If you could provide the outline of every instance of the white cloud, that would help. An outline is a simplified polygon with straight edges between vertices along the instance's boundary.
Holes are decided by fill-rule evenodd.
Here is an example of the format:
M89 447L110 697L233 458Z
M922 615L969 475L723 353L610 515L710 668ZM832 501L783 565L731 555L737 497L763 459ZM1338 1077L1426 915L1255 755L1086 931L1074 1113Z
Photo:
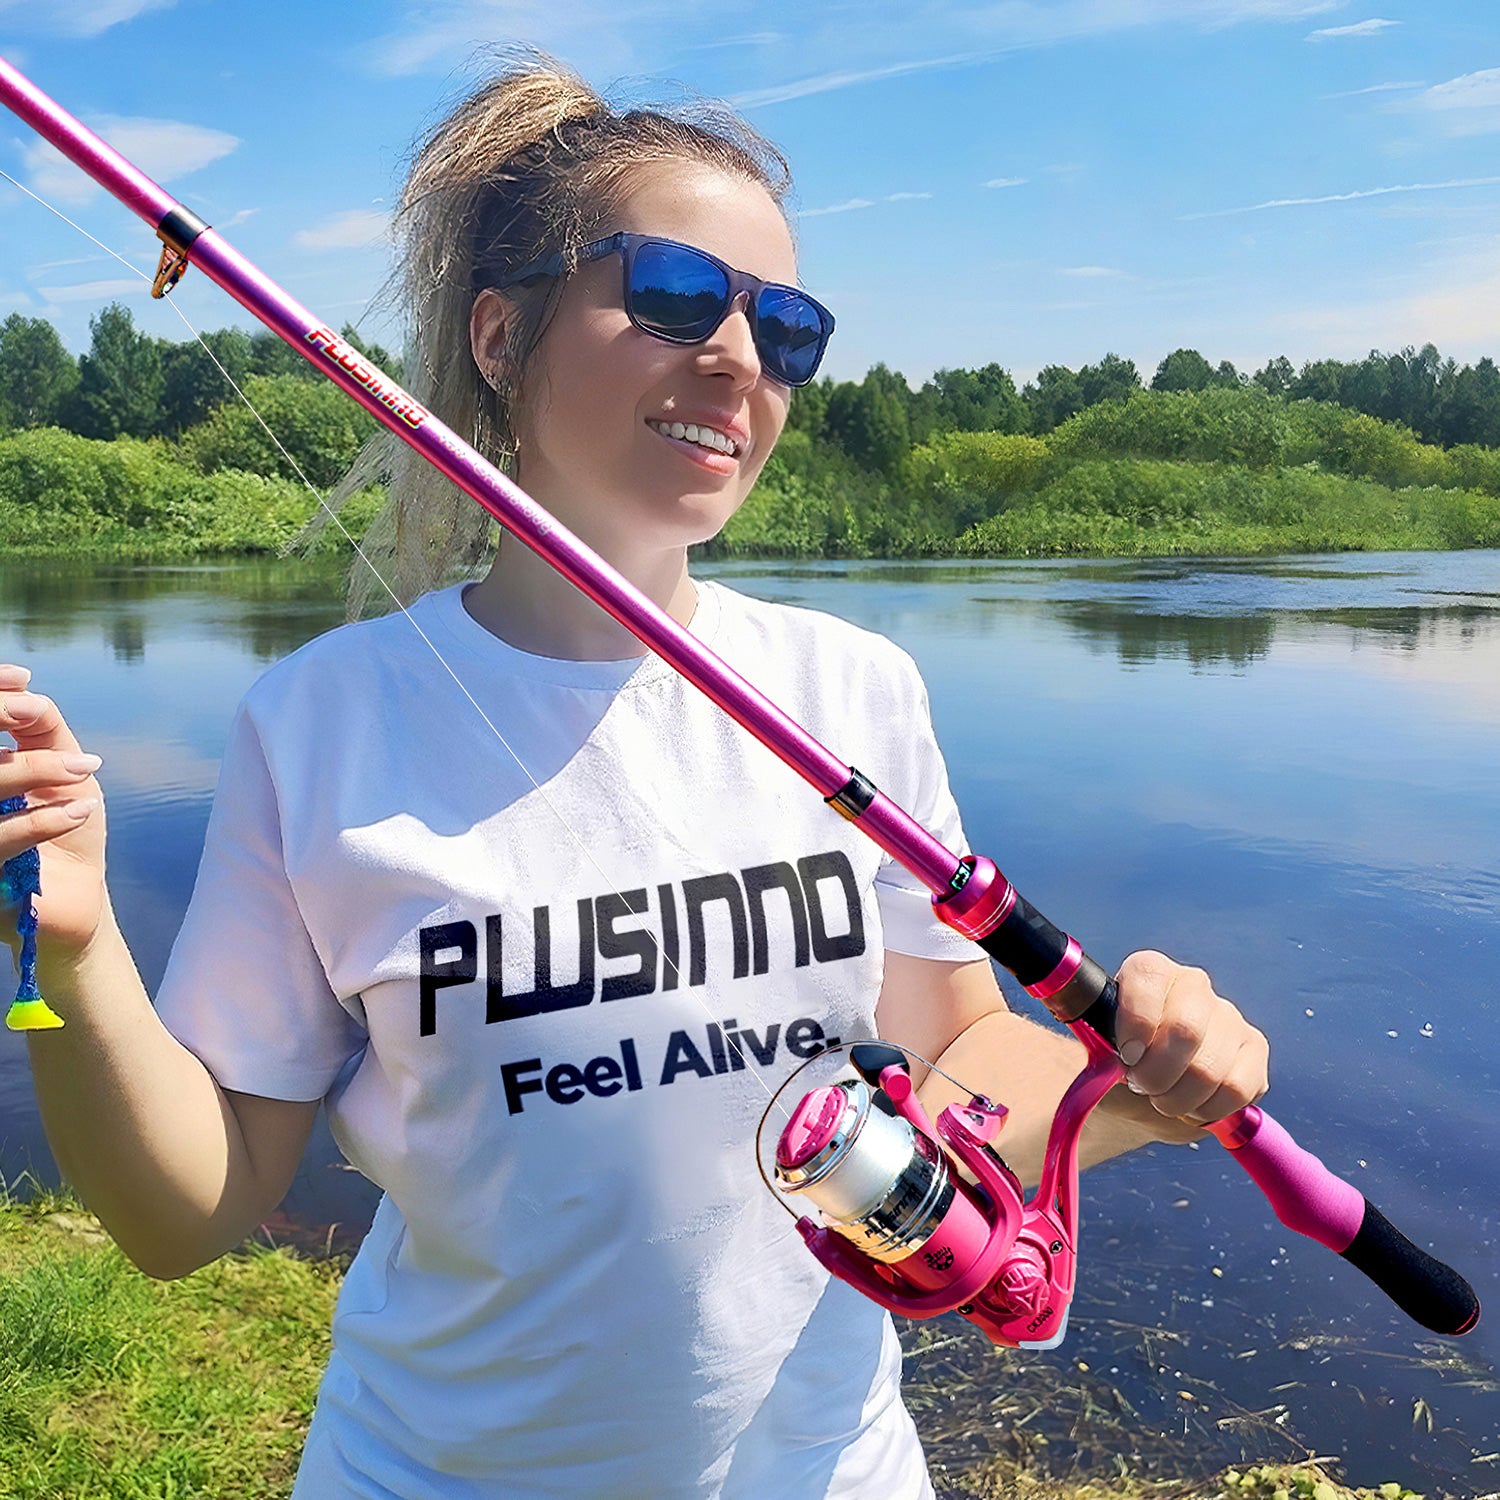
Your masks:
M1343 202L1399 194L1453 190L1500 185L1500 175L1475 178L1455 179L1442 182L1394 185L1326 195L1268 200L1258 204L1235 208L1197 212L1179 216L1184 221L1234 216L1272 209Z
M80 265L99 263L108 259L105 255L94 254L39 263L28 268L27 275L32 279L48 271Z
M300 231L292 238L297 247L313 251L368 248L383 240L389 232L391 216L387 212L368 209L355 209L329 216L311 229Z
M1089 279L1120 278L1126 276L1125 272L1117 268L1095 265L1081 265L1058 268L1058 274L1071 277Z
M844 202L821 208L802 210L798 215L799 219L822 216L866 209L875 206L876 200L861 198L852 198Z
M934 196L931 192L900 191L886 195L879 199L853 198L841 203L821 208L804 210L797 216L801 218L814 217L872 208L881 202L891 203L929 200Z
M92 37L150 11L171 8L178 0L66 0L62 3L38 6L31 0L0 0L0 16L6 19L7 25L29 32L78 37Z
M1500 130L1500 68L1491 68L1459 76L1428 89L1411 102L1411 107L1432 112L1451 133L1461 135L1489 133Z
M1356 23L1316 30L1307 35L1307 41L1320 41L1350 37L1361 37L1377 35L1390 28L1400 26L1402 22L1381 18L1373 18Z
M998 177L986 181L983 186L988 189L1003 189L1015 187L1026 184L1029 180L1024 177Z
M1414 90L1427 87L1425 81L1393 81L1320 96L1323 100L1332 100L1356 97L1377 93Z
M171 182L231 153L240 143L238 138L221 131L168 120L106 116L91 119L88 123L105 140L142 171L160 183ZM24 158L31 188L43 199L73 203L87 202L100 190L95 183L47 142L37 141L27 146Z
M68 286L37 286L36 294L52 304L99 301L149 291L150 282L141 279L127 278L101 280Z
M953 67L977 65L994 55L990 50L900 62L865 70L838 70L766 88L746 91L730 96L728 102L738 109L747 110L867 83L909 75L913 73Z

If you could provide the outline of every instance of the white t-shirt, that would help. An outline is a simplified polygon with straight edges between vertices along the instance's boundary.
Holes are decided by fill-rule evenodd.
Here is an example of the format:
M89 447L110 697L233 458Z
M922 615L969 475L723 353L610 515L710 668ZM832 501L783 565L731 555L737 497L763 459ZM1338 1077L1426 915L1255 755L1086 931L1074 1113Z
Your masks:
M335 630L294 653L251 688L232 727L198 881L157 1002L164 1020L228 1089L284 1099L324 1099L339 1146L386 1193L338 1298L333 1347L295 1493L297 1500L529 1500L534 1497L912 1500L931 1494L919 1442L899 1398L900 1351L885 1313L818 1267L757 1175L752 1137L771 1090L824 1043L871 1035L884 949L960 961L976 951L933 918L926 890L658 657L603 663L537 658L512 649L469 618L457 586L421 599L411 614L476 702L471 703L401 615ZM962 836L915 665L892 643L821 613L766 604L701 581L693 632L957 852Z

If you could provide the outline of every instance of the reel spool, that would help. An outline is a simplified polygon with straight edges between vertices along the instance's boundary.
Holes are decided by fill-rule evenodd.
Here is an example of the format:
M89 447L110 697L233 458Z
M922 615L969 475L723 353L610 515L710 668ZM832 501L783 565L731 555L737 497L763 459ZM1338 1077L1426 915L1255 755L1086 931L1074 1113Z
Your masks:
M918 1319L958 1311L998 1345L1053 1348L1064 1338L1075 1283L1078 1221L1077 1143L1086 1114L1121 1076L1118 1061L1102 1041L1066 1096L1052 1124L1041 1185L1027 1202L1020 1182L994 1148L1008 1111L978 1094L944 1109L934 1124L918 1101L904 1051L881 1041L844 1046L856 1076L806 1092L779 1135L770 1175L765 1169L760 1140L772 1108L803 1070L792 1074L768 1106L757 1135L757 1154L766 1183L788 1210L809 1249L828 1270L892 1312ZM789 1199L810 1205L817 1217L801 1212Z

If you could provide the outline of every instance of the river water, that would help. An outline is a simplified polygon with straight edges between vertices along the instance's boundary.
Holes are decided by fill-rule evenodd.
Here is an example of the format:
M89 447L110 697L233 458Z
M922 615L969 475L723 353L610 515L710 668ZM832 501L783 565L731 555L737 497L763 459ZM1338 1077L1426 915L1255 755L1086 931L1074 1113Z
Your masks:
M832 611L897 639L921 664L972 849L989 854L1032 900L1107 963L1146 945L1202 965L1272 1039L1274 1114L1417 1240L1461 1269L1496 1308L1500 1074L1500 552L1265 559L717 566L706 570L751 594ZM1171 1434L1206 1465L1238 1454L1311 1451L1341 1459L1348 1478L1468 1496L1500 1491L1500 1318L1458 1343L1426 1335L1338 1258L1281 1228L1227 1154L1208 1143L1140 1153L1087 1174L1080 1290L1068 1343L1044 1361L1123 1394L1138 1433ZM225 731L237 698L267 664L341 619L338 575L312 565L74 565L0 563L0 660L23 660L67 709L84 745L104 756L114 900L149 987L159 979L191 885ZM374 1206L371 1186L345 1169L321 1126L286 1205L287 1225L357 1236ZM51 1174L19 1038L0 1048L0 1172ZM966 1383L1008 1379L977 1338L943 1325ZM859 746L830 747L858 764Z

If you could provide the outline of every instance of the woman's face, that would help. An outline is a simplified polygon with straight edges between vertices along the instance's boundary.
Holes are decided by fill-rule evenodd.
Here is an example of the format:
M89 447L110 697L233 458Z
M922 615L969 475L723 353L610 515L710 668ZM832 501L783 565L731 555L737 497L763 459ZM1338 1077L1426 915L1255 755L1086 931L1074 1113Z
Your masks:
M561 520L605 554L680 548L715 535L743 501L783 428L790 392L763 374L740 303L704 343L673 345L634 328L623 309L620 255L580 265L563 292L553 319L525 372L515 414L519 483ZM606 232L650 233L698 247L763 280L795 285L795 259L789 233L779 210L763 188L704 165L675 161L642 168ZM715 429L733 442L732 455L671 435L663 429L676 422Z

